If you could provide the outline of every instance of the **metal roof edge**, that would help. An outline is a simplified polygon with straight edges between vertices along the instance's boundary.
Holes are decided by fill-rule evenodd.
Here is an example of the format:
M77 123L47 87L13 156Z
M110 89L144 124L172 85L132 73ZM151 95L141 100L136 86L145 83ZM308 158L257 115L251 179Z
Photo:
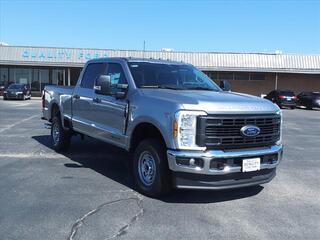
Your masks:
M0 45L0 49L2 47L8 47L12 48L16 47L25 48L37 48L58 49L67 49L84 50L88 50L109 51L121 51L126 52L124 51L131 52L161 53L170 54L180 53L193 54L224 54L228 55L232 54L243 55L261 55L282 56L311 56L320 57L320 54L311 54L291 53L280 53L282 54L263 52L232 52L228 51L224 52L219 51L213 52L215 51L177 51L167 52L159 50L148 50L142 51L144 50L128 49L121 49L99 48L88 48L82 47L84 48L68 47L60 47L40 46L36 46L10 45L6 46L4 45Z

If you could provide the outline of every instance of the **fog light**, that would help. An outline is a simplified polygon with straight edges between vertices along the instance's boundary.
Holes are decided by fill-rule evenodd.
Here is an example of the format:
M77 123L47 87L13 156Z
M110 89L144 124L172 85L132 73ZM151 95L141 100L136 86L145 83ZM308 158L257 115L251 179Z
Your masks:
M195 168L203 168L204 164L203 160L199 158L189 158L181 157L177 157L176 160L177 165L190 167Z
M189 164L193 166L194 164L195 166L195 162L196 162L194 158L192 158L189 160Z

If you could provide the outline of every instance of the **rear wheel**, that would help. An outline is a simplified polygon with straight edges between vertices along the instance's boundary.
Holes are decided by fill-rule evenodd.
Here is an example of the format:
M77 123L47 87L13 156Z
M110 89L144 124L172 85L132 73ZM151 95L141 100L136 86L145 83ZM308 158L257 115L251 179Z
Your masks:
M70 145L71 137L71 135L69 131L64 130L62 126L61 119L57 116L55 116L52 121L51 132L51 137L53 145L54 150L59 151L64 151L68 149Z
M133 165L135 185L138 191L148 196L157 197L165 194L169 192L171 188L171 178L168 166L166 154L165 147L159 139L149 138L151 139L146 139L141 142L136 149L134 155L134 161Z

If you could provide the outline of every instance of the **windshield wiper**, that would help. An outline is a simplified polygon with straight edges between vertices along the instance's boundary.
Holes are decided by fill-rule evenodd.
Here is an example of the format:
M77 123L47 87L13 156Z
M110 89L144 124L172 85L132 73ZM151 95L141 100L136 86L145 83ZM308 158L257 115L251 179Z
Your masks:
M211 88L198 86L194 86L196 87L189 87L186 89L191 90L202 90L215 91L219 91Z
M165 89L180 90L185 90L188 88L171 85L168 85L162 84L164 85L143 85L139 87L142 88L152 88Z

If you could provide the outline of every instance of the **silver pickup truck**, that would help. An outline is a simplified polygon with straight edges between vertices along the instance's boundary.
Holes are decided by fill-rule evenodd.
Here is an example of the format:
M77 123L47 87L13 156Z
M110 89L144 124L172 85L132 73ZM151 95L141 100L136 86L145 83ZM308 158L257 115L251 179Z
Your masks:
M198 189L223 189L252 186L269 182L276 174L276 168L282 157L282 114L279 108L271 102L257 97L230 91L229 83L225 82L219 87L203 73L190 64L162 60L127 58L103 58L88 61L82 71L75 87L45 86L43 98L43 116L51 127L51 136L54 149L58 151L66 150L70 144L71 137L77 134L90 136L117 146L133 153L133 174L136 187L141 192L150 196L158 196L168 192L171 188Z

